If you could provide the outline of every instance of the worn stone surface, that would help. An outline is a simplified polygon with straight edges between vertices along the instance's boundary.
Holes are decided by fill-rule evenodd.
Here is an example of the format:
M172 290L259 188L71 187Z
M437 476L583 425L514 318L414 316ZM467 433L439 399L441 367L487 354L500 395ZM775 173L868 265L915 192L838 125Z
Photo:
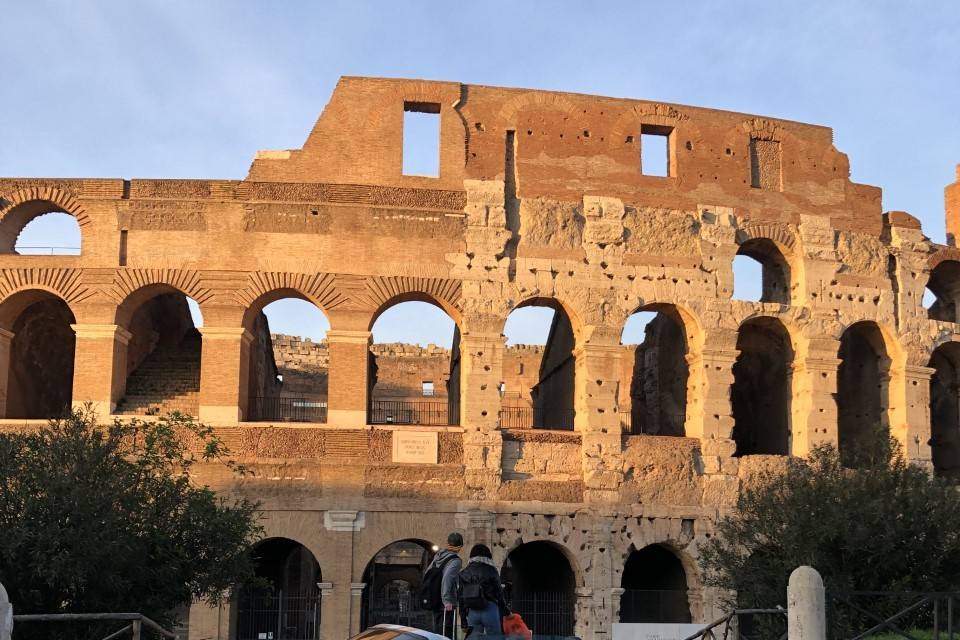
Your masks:
M744 488L823 442L855 449L867 425L893 434L911 462L950 478L960 466L956 387L960 317L960 180L944 192L950 245L933 244L907 212L882 213L880 189L851 182L849 163L825 127L682 105L443 82L342 77L302 148L258 153L243 180L0 178L0 413L4 430L37 428L20 408L43 399L37 419L53 413L52 404L91 402L105 418L122 406L138 370L148 366L167 393L184 393L252 472L242 480L211 464L197 467L196 481L261 501L267 535L297 541L315 557L322 575L322 635L347 638L360 627L366 567L396 540L441 543L452 528L491 545L498 564L536 541L546 543L570 567L577 637L608 639L629 554L660 544L682 564L692 620L714 619L719 594L701 586L696 550ZM384 309L407 300L431 301L452 317L458 330L451 350L371 346L371 328ZM369 409L382 388L411 401L427 380L447 396L451 425L371 425ZM23 225L51 210L72 214L82 232L80 256L27 256L12 252ZM330 320L326 342L311 344L268 334L260 314L266 305L285 296L313 302ZM403 175L403 109L425 109L439 118L439 177ZM556 319L545 347L507 347L502 333L508 313L524 305L549 307ZM256 417L253 398L277 393L274 366L291 392L326 410L326 424ZM391 448L396 428L439 431L439 464L393 464ZM735 300L732 262L738 254L759 260L764 270L761 300ZM208 637L237 619L230 611L195 606L190 614L190 637ZM667 137L665 178L640 166L641 131ZM624 323L637 310L657 314L640 346L621 345ZM205 320L198 333L187 321L185 296L196 301ZM762 422L778 433L743 444ZM755 398L770 371L778 393ZM939 300L929 311L921 304L927 283ZM777 341L747 334L759 324Z

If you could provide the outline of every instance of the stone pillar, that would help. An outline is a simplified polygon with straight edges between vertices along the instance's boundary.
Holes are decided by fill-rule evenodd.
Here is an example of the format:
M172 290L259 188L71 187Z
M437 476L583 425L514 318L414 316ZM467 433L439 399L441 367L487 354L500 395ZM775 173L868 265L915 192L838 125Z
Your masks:
M610 606L612 610L611 627L612 629L612 624L620 623L621 609L621 603L622 597L626 590L621 587L614 587L609 590Z
M104 417L113 413L125 390L127 371L127 346L132 335L125 328L112 324L75 324L71 326L76 335L76 341L72 401L75 407L90 403L99 416Z
M253 338L252 334L243 327L225 327L205 326L198 329L202 335L199 416L201 422L216 424L234 424L243 419L247 404L249 360L249 348Z
M791 408L791 432L792 442L791 455L805 458L815 446L826 443L838 446L838 412L835 398L840 361L836 356L839 346L836 340L830 338L811 341L817 347L806 356L796 360L793 369L793 398Z
M492 549L494 545L493 540L495 517L493 512L480 509L470 509L466 515L466 542L465 547L469 549L474 544L484 544Z
M825 589L820 575L813 567L801 566L794 570L789 577L787 592L788 640L826 640Z
M354 582L350 584L351 594L351 606L350 627L349 636L352 636L360 632L362 600L363 591L366 586L365 582Z
M704 505L726 507L735 505L739 485L737 476L738 462L733 456L737 446L733 438L733 421L730 393L733 382L733 368L737 355L736 349L704 349L701 354L702 377L703 419L701 446L705 474L703 500Z
M328 424L339 427L363 427L367 425L367 415L369 392L369 351L372 335L371 331L353 330L331 330L326 333L329 347L328 396Z
M9 377L11 348L11 342L14 335L13 333L4 329L0 329L0 416L6 417L7 403L7 393Z
M231 607L230 602L225 602L220 605L210 605L202 601L196 601L190 606L188 621L188 640L226 640L230 637Z
M930 394L930 380L936 370L925 366L906 365L904 369L905 387L905 409L906 427L901 444L908 460L932 468L932 452L929 443L931 436Z
M618 385L620 378L620 361L623 349L615 344L599 345L587 343L576 348L574 352L576 366L575 379L575 429L582 434L582 462L585 502L616 503L619 499L619 490L623 476L622 454L623 438L617 406Z
M322 582L318 584L320 599L320 632L319 637L324 638L333 638L339 635L333 625L336 617L336 605L334 595L334 586L332 582Z
M461 425L464 430L464 461L467 486L473 498L494 497L501 481L502 438L499 428L499 414L501 403L499 384L502 379L502 365L505 342L504 336L498 333L467 333L461 337L461 370L460 411Z
M583 640L601 640L604 636L596 637L597 625L594 613L594 589L591 587L580 587L576 589L575 614L575 636Z

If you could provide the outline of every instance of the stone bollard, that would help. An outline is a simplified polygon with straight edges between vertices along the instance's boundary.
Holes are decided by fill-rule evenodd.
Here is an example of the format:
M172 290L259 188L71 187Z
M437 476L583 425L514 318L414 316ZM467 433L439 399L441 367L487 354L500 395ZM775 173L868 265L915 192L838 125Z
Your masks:
M812 567L800 566L791 573L788 584L787 595L788 640L826 640L826 618L824 585L820 574Z
M13 625L13 607L9 600L8 594L2 584L0 584L0 640L11 640Z

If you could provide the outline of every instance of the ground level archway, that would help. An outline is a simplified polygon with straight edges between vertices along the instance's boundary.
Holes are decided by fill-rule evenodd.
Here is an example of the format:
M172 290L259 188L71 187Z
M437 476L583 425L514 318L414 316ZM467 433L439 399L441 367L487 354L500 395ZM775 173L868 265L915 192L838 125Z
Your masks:
M319 565L311 552L303 545L287 538L272 538L259 543L254 550L258 583L242 587L238 592L236 618L236 640L259 640L266 637L275 640L318 640L320 636L320 591L321 573Z
M622 593L620 607L620 623L691 623L691 618L688 597L687 577L681 562L677 556L664 546L655 544L631 552L626 561L621 581Z
M363 574L364 589L361 605L361 630L379 624L399 624L434 631L433 612L423 610L417 598L423 574L438 549L436 545L423 540L406 539L393 542L379 550L369 562Z
M520 614L537 636L574 636L576 620L576 574L566 554L558 545L547 541L534 541L520 544L510 552L502 568L501 577L507 598L513 611Z

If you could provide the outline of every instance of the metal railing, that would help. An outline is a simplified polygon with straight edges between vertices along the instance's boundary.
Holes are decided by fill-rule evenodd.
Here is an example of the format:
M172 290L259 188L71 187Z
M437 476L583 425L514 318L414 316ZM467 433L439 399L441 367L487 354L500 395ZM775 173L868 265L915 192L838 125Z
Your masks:
M16 245L14 248L15 253L22 255L81 255L81 248L70 246L46 246L24 245Z
M786 608L778 607L774 609L736 609L725 616L707 625L699 631L685 638L684 640L720 640L746 640L755 638L759 640L776 639L782 640L786 639Z
M691 619L688 598L688 590L655 590L627 589L620 597L620 622L627 623L689 623Z
M673 433L677 431L682 433L686 420L686 413L660 414L660 421L667 420L669 424L660 424L658 429L653 429L648 424L647 415L641 411L634 413L634 410L626 409L619 412L621 426L625 432L631 435L655 435L663 433Z
M852 592L826 592L828 638L835 640L859 640L879 636L920 640L934 639L953 640L960 637L960 592L885 592L856 591Z
M327 403L323 401L294 397L254 397L249 399L249 420L254 422L267 421L304 422L327 423Z
M457 404L449 405L447 400L420 401L385 399L371 401L369 416L369 423L375 425L395 424L402 425L447 426L459 424L459 408Z
M573 637L575 629L576 597L573 592L515 592L510 600L512 612L519 613L532 632L534 638L550 636Z
M318 640L320 636L320 595L318 591L288 594L281 591L276 592L266 591L243 592L238 600L236 640L257 640L267 637L276 640Z
M102 640L114 640L122 637L129 633L132 640L141 640L145 628L165 638L177 639L177 635L165 629L149 618L139 613L67 613L63 614L26 614L13 616L14 623L37 622L103 622L118 621L131 623L105 636Z
M501 428L508 429L523 429L540 428L562 430L573 430L575 411L541 407L517 406L504 406L499 410L499 419Z

